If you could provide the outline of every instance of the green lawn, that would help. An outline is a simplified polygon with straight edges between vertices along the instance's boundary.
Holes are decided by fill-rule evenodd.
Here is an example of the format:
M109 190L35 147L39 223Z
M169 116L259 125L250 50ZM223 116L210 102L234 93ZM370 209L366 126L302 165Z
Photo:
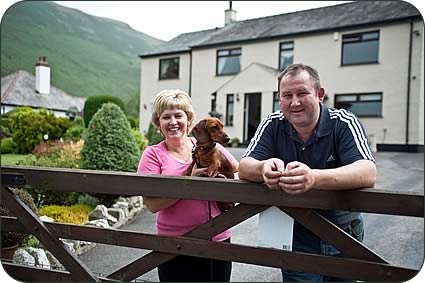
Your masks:
M21 154L1 154L1 165L16 165L17 162L32 154L25 155Z

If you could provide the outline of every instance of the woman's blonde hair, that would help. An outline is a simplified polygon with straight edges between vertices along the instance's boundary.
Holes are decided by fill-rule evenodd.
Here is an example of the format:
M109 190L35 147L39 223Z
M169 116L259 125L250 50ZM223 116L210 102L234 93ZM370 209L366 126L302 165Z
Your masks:
M193 110L192 101L190 97L187 93L183 91L178 89L172 90L164 90L157 94L154 100L152 107L152 117L151 122L157 127L159 127L159 118L162 113L166 110L173 109L175 108L184 111L188 117L189 127L192 123L195 115Z

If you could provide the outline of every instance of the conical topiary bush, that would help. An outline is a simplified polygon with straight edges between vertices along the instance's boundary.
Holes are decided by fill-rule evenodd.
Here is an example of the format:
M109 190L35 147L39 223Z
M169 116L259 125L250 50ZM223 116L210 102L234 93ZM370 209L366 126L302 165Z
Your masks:
M81 152L81 160L80 167L83 169L118 171L135 172L137 167L140 156L140 151L129 123L123 111L115 103L106 103L96 112L89 124L83 148ZM106 205L110 205L115 197L111 195L105 198L105 195L94 195L99 198L101 202Z

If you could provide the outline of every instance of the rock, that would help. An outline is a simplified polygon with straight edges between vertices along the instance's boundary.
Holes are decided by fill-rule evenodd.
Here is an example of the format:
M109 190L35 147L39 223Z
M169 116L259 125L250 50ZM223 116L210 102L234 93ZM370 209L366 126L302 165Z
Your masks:
M129 212L129 206L128 202L119 201L117 202L111 207L115 208L119 208L123 209L125 216L126 217L128 216Z
M42 216L40 216L39 219L44 222L54 222L54 219L44 215Z
M29 253L24 249L20 248L19 248L15 253L13 257L13 263L31 266L35 266L35 258Z
M65 246L70 252L75 253L74 243L73 245L73 243L68 241L69 240L60 239Z
M124 209L118 208L109 208L107 209L109 214L114 217L119 221L121 221L125 218L125 214L123 210Z
M98 220L93 220L85 223L85 225L93 226L98 227L104 228L108 228L110 227L107 220L105 219L96 219Z
M108 214L107 207L104 205L97 205L95 209L94 210L90 212L88 216L90 221L92 220L103 219L107 219Z
M48 259L44 250L39 248L27 247L25 250L34 257L35 261L35 266L37 267L41 267L46 269L50 269L50 263Z
M46 255L50 263L51 269L58 270L66 271L64 270L66 270L62 264L56 258L51 252L46 250Z

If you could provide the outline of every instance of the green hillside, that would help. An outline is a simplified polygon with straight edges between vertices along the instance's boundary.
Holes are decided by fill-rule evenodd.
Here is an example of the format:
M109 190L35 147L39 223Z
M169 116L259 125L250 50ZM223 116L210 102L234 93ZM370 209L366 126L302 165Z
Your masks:
M140 60L137 56L145 51L155 47L164 42L146 34L133 30L129 25L113 20L88 15L77 10L61 6L52 2L42 1L24 1L11 6L4 15L1 22L1 76L23 69L35 73L35 62L39 56L46 56L51 68L51 79L53 85L73 95L86 97L93 95L115 95L126 101L138 94L140 82Z

